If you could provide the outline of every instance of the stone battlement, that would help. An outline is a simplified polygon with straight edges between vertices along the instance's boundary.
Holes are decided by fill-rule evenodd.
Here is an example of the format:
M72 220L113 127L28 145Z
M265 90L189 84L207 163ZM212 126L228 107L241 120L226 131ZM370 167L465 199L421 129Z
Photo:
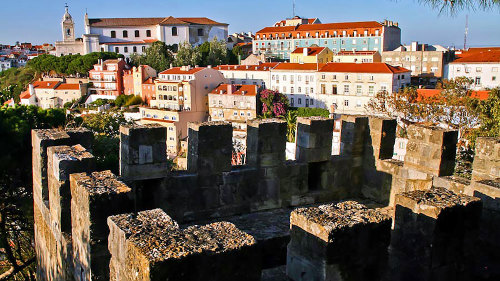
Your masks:
M188 133L187 171L171 171L166 155L167 128L159 126L125 126L120 129L120 176L107 171L95 171L95 160L91 153L92 134L84 129L66 131L54 130L33 130L33 189L38 280L259 280L261 269L286 264L286 271L292 280L329 280L347 274L354 280L401 280L389 273L417 270L426 274L414 280L437 280L442 272L457 277L456 272L469 277L497 273L484 267L496 262L499 245L495 238L500 219L500 195L498 177L500 159L498 139L478 138L472 181L452 177L456 147L456 132L417 125L408 127L408 153L405 161L392 160L397 122L391 119L362 116L341 116L341 155L331 156L333 120L328 118L298 118L296 134L296 161L285 161L287 125L285 121L274 119L248 121L247 127L247 165L231 166L232 142L232 126L223 122L190 123ZM488 261L481 265L470 247L476 241L487 253ZM258 220L271 219L273 212L277 214L275 225ZM452 247L455 258L451 259L444 253ZM408 247L418 238L420 242L414 250ZM458 235L450 239L448 228ZM356 202L369 202L372 209ZM458 258L471 262L467 267ZM411 256L422 256L417 262Z

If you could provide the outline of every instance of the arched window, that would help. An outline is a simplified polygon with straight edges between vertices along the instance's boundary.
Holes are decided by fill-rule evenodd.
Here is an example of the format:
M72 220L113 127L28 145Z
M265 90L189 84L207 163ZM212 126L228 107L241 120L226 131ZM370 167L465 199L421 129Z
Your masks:
M111 38L116 38L116 31L111 31Z
M123 38L127 38L128 36L128 31L124 30L123 33Z
M177 28L178 27L172 27L172 36L177 36L178 35Z
M135 30L135 37L140 37L140 33L139 30Z
M135 45L133 48L133 52L136 53L137 51L137 47Z

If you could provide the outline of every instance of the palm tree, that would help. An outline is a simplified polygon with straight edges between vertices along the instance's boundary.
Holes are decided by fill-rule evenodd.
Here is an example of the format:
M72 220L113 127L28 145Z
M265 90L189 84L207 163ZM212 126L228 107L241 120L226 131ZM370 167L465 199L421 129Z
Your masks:
M295 142L295 136L297 117L297 112L294 110L288 110L285 116L285 120L287 121L287 141L290 142Z

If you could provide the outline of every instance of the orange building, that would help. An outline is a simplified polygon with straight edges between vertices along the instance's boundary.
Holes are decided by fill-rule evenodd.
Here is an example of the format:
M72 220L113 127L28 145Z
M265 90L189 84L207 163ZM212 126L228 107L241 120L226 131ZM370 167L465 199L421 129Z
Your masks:
M90 81L94 85L90 89L91 94L102 96L118 96L124 93L123 86L123 75L126 64L120 57L119 59L115 59L103 61L101 58L98 63L99 64L95 64L93 69L89 71L89 75Z
M149 105L151 99L154 99L156 91L155 90L155 79L158 73L151 67L146 65L142 65L138 67L134 67L130 70L124 71L123 79L124 91L124 95L129 95L133 94L141 97L145 103Z

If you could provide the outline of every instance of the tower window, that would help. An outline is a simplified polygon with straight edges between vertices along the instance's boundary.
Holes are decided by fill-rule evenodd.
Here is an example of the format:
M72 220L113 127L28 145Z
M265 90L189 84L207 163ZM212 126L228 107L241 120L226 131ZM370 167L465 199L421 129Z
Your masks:
M139 30L135 30L135 37L140 37L140 33Z
M116 38L116 31L111 31L111 38Z
M177 36L178 35L177 28L178 27L172 27L172 36Z
M66 31L67 36L71 36L71 29L68 28Z
M146 35L147 37L151 37L151 30L146 30Z
M127 38L128 36L128 31L124 30L123 33L123 38Z

